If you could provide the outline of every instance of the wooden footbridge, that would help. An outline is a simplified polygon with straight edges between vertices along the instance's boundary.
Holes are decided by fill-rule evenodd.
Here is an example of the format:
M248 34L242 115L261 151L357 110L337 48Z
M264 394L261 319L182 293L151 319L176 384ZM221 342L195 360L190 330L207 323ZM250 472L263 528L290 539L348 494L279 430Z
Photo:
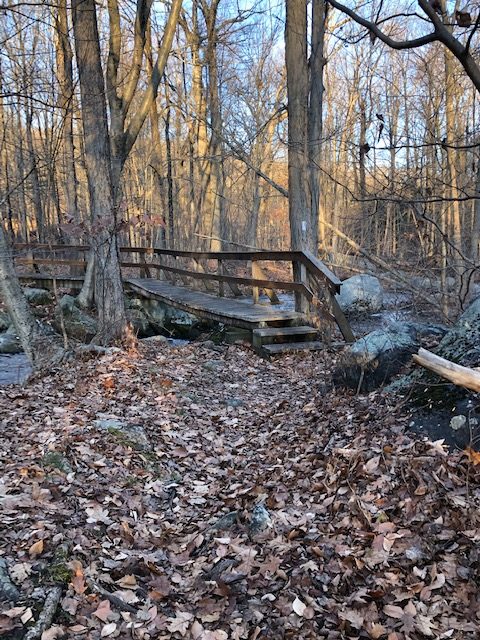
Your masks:
M200 252L157 248L121 247L122 276L125 290L146 298L157 300L201 318L251 330L253 346L269 355L303 349L318 349L324 346L318 339L319 329L326 322L335 321L344 339L350 343L354 338L351 329L335 298L341 287L341 282L322 261L306 251L236 251ZM20 278L46 288L58 287L78 290L82 285L87 263L86 257L90 248L84 245L16 244L15 259ZM290 279L277 280L267 275L268 267L276 267L278 263L287 263L291 267L280 271L282 275L290 274ZM294 293L295 309L280 308L277 291ZM262 291L266 294L264 303L259 295Z

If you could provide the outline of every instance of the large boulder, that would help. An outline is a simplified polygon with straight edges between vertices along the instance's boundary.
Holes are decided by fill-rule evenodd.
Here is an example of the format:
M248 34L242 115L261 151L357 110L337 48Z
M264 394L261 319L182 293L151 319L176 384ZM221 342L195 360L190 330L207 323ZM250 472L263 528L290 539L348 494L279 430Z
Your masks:
M97 332L97 324L94 318L93 318L76 306L74 297L65 294L61 299L59 304L60 308L56 310L54 326L57 331L61 332L61 313L63 316L63 321L67 335L82 342L89 342Z
M199 328L201 322L197 317L184 311L172 308L172 312L169 318L168 324L176 336L187 338L194 338L200 333Z
M147 319L152 330L150 334L157 332L165 331L181 337L188 338L196 337L200 323L199 319L193 315L156 300L147 299L141 300L134 298L129 301L129 306L132 311L141 311Z
M0 311L0 331L5 331L10 327L12 323L9 314L5 311Z
M395 322L386 328L374 331L365 336L346 348L339 361L333 375L334 384L365 392L369 392L387 382L400 371L422 344L425 339L439 339L446 331L444 327L404 322Z
M16 354L21 353L23 349L19 339L13 327L11 327L5 332L0 335L0 354Z
M373 313L380 311L383 306L383 288L378 278L367 274L359 274L343 281L340 292L336 297L339 304L343 311L349 315L361 315Z
M447 331L435 350L436 354L458 364L473 368L480 366L480 296L470 305L458 319L455 325ZM424 368L418 367L410 374L402 377L387 387L387 391L411 395L413 401L418 401L424 406L437 408L444 407L449 411L453 410L459 401L469 396L469 392L457 386L450 384Z
M140 309L135 308L133 309L127 309L127 317L128 321L132 326L135 333L139 338L143 338L152 336L155 332L150 323L149 319L145 313Z
M48 304L52 302L53 298L52 294L48 290L37 288L31 288L27 287L22 290L28 302L34 305L41 305Z

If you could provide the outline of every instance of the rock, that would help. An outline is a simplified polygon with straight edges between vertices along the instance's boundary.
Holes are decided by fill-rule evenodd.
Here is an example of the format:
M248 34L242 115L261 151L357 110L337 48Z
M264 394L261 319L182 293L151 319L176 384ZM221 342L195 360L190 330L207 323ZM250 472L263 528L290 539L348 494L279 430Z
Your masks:
M233 527L237 523L239 515L238 511L232 511L220 517L211 527L212 529L219 530L227 530Z
M142 426L137 424L129 424L115 418L108 418L106 419L97 419L94 421L94 425L97 429L106 430L117 438L121 443L140 451L152 451L152 446Z
M249 527L250 532L252 535L256 535L261 532L268 528L272 528L272 521L270 515L268 511L263 504L260 503L255 506L252 512L252 515Z
M48 290L36 288L27 288L29 287L23 289L23 292L28 302L35 305L39 305L48 304L52 302L53 298L52 294Z
M418 333L411 323L394 323L387 329L382 329L374 331L355 342L344 351L333 374L333 381L336 386L343 386L368 392L389 381L393 375L397 374L420 346Z
M459 318L454 326L446 332L434 351L438 355L451 361L472 368L480 366L480 297L471 303L471 304ZM469 397L470 392L447 382L424 368L418 367L412 373L397 380L387 387L386 391L404 394L411 394L412 400L427 406L443 407L450 411L454 408L461 399Z
M199 335L200 320L193 315L156 300L145 299L140 301L140 299L135 298L131 300L129 305L131 309L137 310L141 309L148 320L151 328L151 333L168 331L178 337L189 338L193 338Z
M4 558L0 558L0 602L15 602L19 600L21 596L20 592L12 581L10 577L7 564Z
M168 343L168 339L166 336L160 335L155 335L146 338L142 338L142 342L149 344L154 343L152 344L159 343Z
M333 374L333 381L336 386L343 386L357 390L368 392L390 381L410 359L413 353L417 351L424 342L433 340L438 341L446 334L447 328L441 325L428 325L420 323L404 322L394 322L385 328L374 331L361 338L345 349Z
M60 301L60 307L67 335L83 342L88 342L94 337L97 332L97 325L96 320L79 308L75 303L75 298L65 294ZM60 309L57 309L55 313L55 320L54 325L56 330L61 333Z
M245 402L242 399L233 397L227 397L220 402L228 407L236 408L240 407L245 406Z
M351 315L358 315L374 313L380 311L383 306L383 288L378 278L367 274L359 274L343 281L340 292L336 297L339 304L345 313Z
M128 309L126 313L127 313L127 319L131 324L136 335L140 338L151 337L154 331L146 314L140 309L134 308L136 309Z
M168 319L169 314L168 311L169 307L159 301L150 299L141 300L137 298L131 300L132 308L136 309L141 308L148 318L151 324L156 327L157 330L165 329Z
M0 331L5 331L10 327L12 323L10 317L8 313L3 311L0 311Z
M221 371L224 367L224 361L222 360L208 360L202 364L202 367L207 370L213 372Z
M193 315L183 311L174 309L168 321L168 325L174 332L176 336L187 338L193 338L200 334L199 328L200 324L200 320Z
M0 354L16 354L21 353L23 349L19 339L17 336L13 327L11 327L5 332L0 335Z
M217 352L217 353L221 353L225 351L225 347L222 346L214 343L211 339L201 342L201 346L210 350Z
M455 431L457 431L463 428L464 428L467 423L467 419L466 416L462 415L457 415L459 416L454 416L450 421L450 427Z

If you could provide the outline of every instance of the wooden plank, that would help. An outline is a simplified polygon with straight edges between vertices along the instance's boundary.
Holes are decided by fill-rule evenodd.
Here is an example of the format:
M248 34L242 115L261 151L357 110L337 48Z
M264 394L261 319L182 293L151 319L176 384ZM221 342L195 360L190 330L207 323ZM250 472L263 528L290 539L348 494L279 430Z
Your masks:
M36 258L32 259L16 258L15 261L17 264L26 265L31 265L40 264L53 266L57 265L72 266L80 266L85 267L87 264L87 262L83 260L56 259Z
M223 261L221 260L217 260L217 275L221 276L224 275L223 268ZM219 281L219 294L220 298L225 296L224 287L224 283L223 281Z
M157 248L153 247L120 247L120 253L147 253L167 256L192 258L197 260L210 259L247 261L300 261L305 265L308 271L315 273L323 278L338 292L342 283L325 264L308 251L267 251L263 250L206 252ZM55 251L60 250L70 250L87 251L91 248L86 245L57 245L16 243L14 247L20 249L39 249Z
M295 312L279 310L272 306L254 305L249 301L227 298L220 298L203 292L190 290L185 288L172 285L164 281L129 278L125 282L131 289L142 295L163 301L175 307L194 314L200 317L211 319L235 326L251 329L273 322L289 322L302 320L302 315Z
M18 277L21 282L34 282L38 287L49 289L53 289L53 281L55 280L57 286L81 290L83 284L84 276L53 276L50 274L39 274L19 274Z
M280 301L274 290L269 288L265 288L264 291L270 300L270 303L274 305L280 304ZM267 280L268 279L265 272L260 265L256 261L251 264L255 264L255 272L256 270L255 276L260 279Z
M304 335L315 335L319 333L317 328L310 326L293 326L291 327L269 327L256 329L252 332L260 338L293 336Z
M325 344L319 341L312 341L310 342L301 342L287 343L263 345L262 350L268 355L279 355L299 351L306 351L321 350L325 349Z
M306 266L307 270L327 281L337 293L340 291L341 283L340 279L320 260L311 253L307 251L299 252L300 254L298 259Z
M351 343L355 341L355 336L345 315L334 295L326 288L325 293L330 310L333 315L338 326L344 338L347 343Z
M259 286L255 284L252 287L253 304L258 304L259 300L259 296L260 290ZM252 280L258 280L259 278L256 262L252 261L251 266Z

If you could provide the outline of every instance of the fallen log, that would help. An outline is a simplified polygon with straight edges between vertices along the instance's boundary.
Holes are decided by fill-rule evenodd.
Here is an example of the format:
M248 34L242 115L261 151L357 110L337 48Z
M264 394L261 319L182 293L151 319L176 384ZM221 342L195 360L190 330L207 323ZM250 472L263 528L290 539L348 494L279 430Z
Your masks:
M413 356L413 360L418 364L431 371L443 378L457 385L476 392L480 392L480 371L460 365L456 364L437 355L425 349L421 348L417 354Z

